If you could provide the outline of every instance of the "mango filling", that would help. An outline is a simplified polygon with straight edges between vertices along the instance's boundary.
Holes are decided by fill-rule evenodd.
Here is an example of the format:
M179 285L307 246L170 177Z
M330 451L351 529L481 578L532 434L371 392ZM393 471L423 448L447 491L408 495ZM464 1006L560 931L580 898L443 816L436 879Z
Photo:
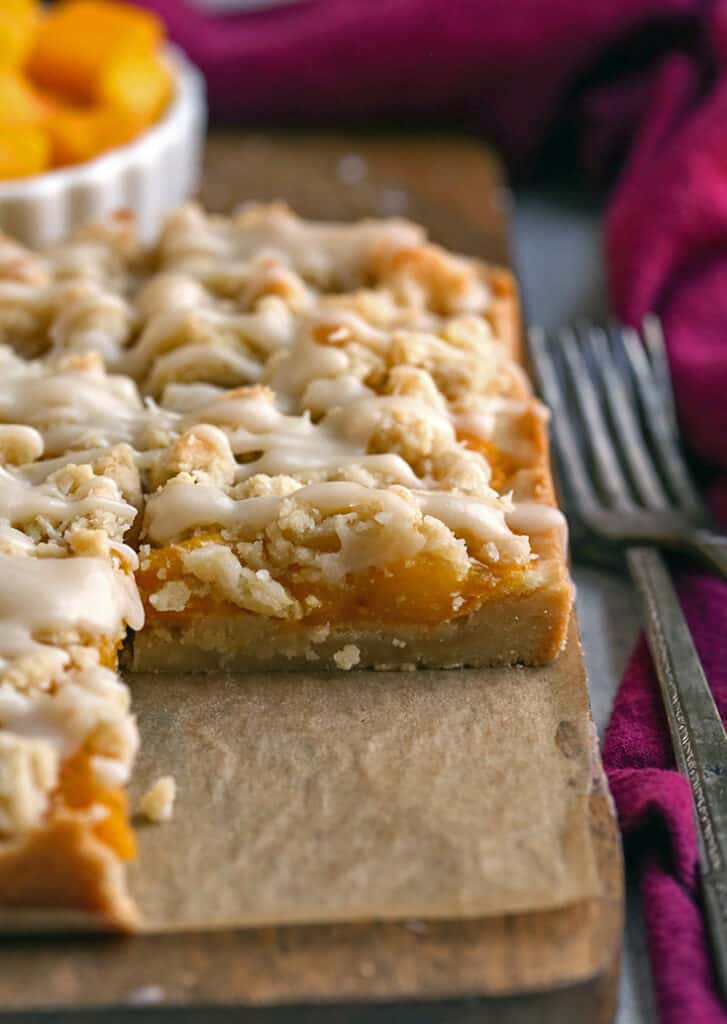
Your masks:
M349 576L341 586L328 586L323 583L292 579L280 581L304 609L303 619L308 625L371 622L389 622L415 624L436 623L467 615L497 592L499 596L514 589L522 578L525 567L512 565L500 568L475 562L464 579L457 576L450 565L430 555L424 555L414 560L397 563ZM136 578L144 604L147 622L182 623L203 615L235 608L230 602L210 594L191 594L184 609L177 611L157 610L149 598L171 580L190 579L183 569L183 552L212 543L219 543L219 537L206 536L188 539L150 552Z
M497 492L502 494L505 489L508 480L519 467L519 462L513 457L497 448L493 443L473 434L459 430L456 437L467 449L478 452L484 456L491 469L490 486Z
M501 494L508 490L511 478L523 465L522 457L510 454L480 436L464 431L457 431L457 439L467 448L483 455L491 467L490 486L497 492ZM539 433L541 429L539 418L533 411L529 411L519 422L518 427L521 442L537 446Z
M92 751L83 747L63 763L54 799L54 807L88 811L95 806L105 809L105 814L91 824L91 831L98 840L110 848L123 860L132 860L136 855L136 841L128 820L128 800L125 792L122 788L102 786L96 777L91 764Z

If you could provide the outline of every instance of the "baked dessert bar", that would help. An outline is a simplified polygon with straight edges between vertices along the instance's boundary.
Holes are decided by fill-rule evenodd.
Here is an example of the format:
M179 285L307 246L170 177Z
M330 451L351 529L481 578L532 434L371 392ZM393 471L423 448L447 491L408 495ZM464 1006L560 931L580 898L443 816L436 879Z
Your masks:
M123 541L135 521L138 510L123 497L120 482L136 493L134 462L127 445L109 449L92 464L68 460L35 482L33 456L42 455L43 438L34 427L18 424L0 426L0 452L6 465L0 467L0 595L0 905L91 910L117 925L132 925L137 914L125 888L123 861L134 855L135 842L128 820L125 789L138 741L127 689L115 674L118 651L130 626L139 629L144 619L134 579L137 556Z
M29 907L84 911L98 915L100 922L115 927L134 927L139 915L126 889L124 863L135 855L135 839L130 827L125 788L138 744L136 725L129 709L129 692L113 671L98 664L89 648L68 651L40 645L24 652L14 646L11 657L0 657L0 907Z
M66 245L38 255L0 237L0 570L6 585L0 594L0 905L60 906L91 911L117 927L133 927L136 913L125 889L123 861L135 852L124 789L138 743L127 690L116 674L120 648L131 670L416 668L542 663L556 657L565 640L573 592L566 568L565 523L556 507L549 470L545 418L521 364L517 299L510 274L434 246L417 225L398 220L333 225L303 221L280 203L217 218L189 205L172 214L153 248L139 246L128 216L88 230Z
M139 628L144 620L133 580L134 555L96 530L71 527L65 537L39 541L5 523L0 526L0 710L0 906L58 908L91 912L113 927L132 927L138 916L126 890L123 863L135 854L135 840L129 824L125 787L139 742L126 688L113 671L128 626ZM74 556L71 549L74 544L98 553Z
M189 427L155 467L160 488L146 499L138 582L145 601L146 625L133 644L135 667L190 670L214 667L341 667L347 662L360 667L440 666L541 662L554 657L562 644L571 598L560 515L552 507L541 409L529 398L480 397L479 412L454 413L425 372L398 363L381 376L381 395L360 381L314 378L306 384L302 413L281 413L280 407L301 406L300 396L258 385L222 394L197 413L201 424ZM438 337L408 335L411 345L445 345ZM317 362L309 346L304 361L290 363L310 370ZM324 393L334 395L338 384L338 400L323 413ZM510 378L512 390L523 389L521 375Z

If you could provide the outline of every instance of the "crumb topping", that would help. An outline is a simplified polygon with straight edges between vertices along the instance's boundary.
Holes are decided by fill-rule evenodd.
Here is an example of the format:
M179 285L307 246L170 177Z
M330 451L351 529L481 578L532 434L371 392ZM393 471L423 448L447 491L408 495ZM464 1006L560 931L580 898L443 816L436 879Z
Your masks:
M347 644L341 649L337 651L333 654L333 659L337 667L342 670L348 671L355 667L360 661L360 650L355 644Z
M171 820L176 796L176 784L173 776L163 776L158 779L143 796L141 802L142 813L153 823L161 823Z

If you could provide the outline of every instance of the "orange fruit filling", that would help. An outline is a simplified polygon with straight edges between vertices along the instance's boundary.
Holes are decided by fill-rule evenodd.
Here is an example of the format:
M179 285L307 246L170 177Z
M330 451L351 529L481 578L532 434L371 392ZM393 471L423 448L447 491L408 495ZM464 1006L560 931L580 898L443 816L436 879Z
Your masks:
M495 593L501 594L516 587L523 574L523 567L510 565L501 569L475 562L464 580L458 577L449 564L431 555L424 555L419 558L349 576L343 586L328 586L324 583L279 579L304 608L304 621L308 624L373 621L416 624L435 623L467 615ZM157 610L149 600L166 582L184 578L183 555L185 551L219 541L219 536L206 536L188 539L150 552L136 578L144 603L147 622L182 623L205 614L229 612L236 606L213 595L192 595L182 611Z
M498 449L493 443L473 434L465 432L457 432L457 438L467 449L478 452L483 455L489 464L491 469L490 486L500 494L504 490L508 479L518 468L517 460Z
M99 662L103 667L115 670L118 664L118 653L122 642L116 642L109 638L101 638L95 645L99 654Z
M107 787L100 784L95 775L90 760L93 754L86 746L63 763L55 796L56 806L76 809L87 810L94 805L100 805L108 810L106 816L93 823L91 829L96 838L110 848L123 860L133 859L136 855L136 841L128 819L128 799L124 790L117 787Z

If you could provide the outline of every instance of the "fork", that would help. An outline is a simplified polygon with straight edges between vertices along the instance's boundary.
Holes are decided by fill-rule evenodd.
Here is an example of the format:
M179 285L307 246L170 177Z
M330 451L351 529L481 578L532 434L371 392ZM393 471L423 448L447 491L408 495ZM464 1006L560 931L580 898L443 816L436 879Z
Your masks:
M654 316L646 318L642 333L623 327L602 328L585 325L561 330L554 339L536 326L529 331L530 352L542 393L553 414L553 439L565 505L574 526L574 543L589 559L608 563L625 548L626 564L638 592L646 620L646 636L658 678L678 768L692 788L700 860L702 891L716 972L723 995L727 999L727 737L660 548L674 548L697 556L727 578L727 540L715 533L681 455L676 414L661 326Z
M655 544L693 554L727 579L727 538L716 533L682 458L672 390L661 327L655 316L645 318L642 336L630 327L606 329L584 325L559 331L556 345L537 327L530 331L530 349L542 390L553 411L553 430L565 481L570 490L580 524L592 534L607 541Z

